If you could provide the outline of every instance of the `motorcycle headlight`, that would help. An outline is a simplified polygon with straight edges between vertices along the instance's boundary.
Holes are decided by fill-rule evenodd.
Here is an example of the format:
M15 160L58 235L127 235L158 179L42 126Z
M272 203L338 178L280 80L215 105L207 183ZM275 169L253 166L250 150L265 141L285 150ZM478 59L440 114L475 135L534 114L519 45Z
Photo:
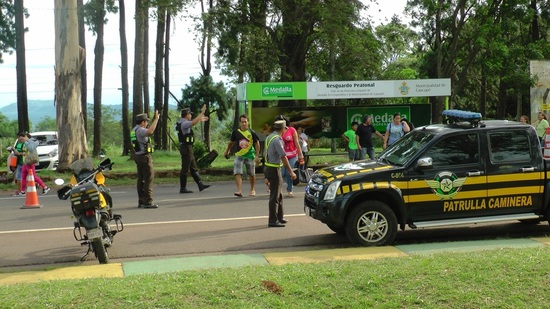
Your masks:
M324 196L324 200L332 200L335 198L336 194L341 182L342 181L339 180L332 182L328 187Z

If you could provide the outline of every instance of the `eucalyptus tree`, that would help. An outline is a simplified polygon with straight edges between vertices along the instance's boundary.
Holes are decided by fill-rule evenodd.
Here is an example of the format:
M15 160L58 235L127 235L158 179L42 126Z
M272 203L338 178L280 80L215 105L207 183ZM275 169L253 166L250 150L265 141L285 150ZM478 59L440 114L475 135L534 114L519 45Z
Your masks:
M77 4L76 0L55 0L54 5L55 35L55 89L57 130L64 133L59 135L59 160L58 171L68 171L72 162L88 155L88 151L84 123L81 112L82 108L80 102L80 89L81 84L80 73L80 68L82 64L82 57L79 49L77 11Z
M95 36L96 34L96 40L94 50L94 86L93 95L94 99L93 108L94 112L93 141L93 146L92 155L95 157L99 156L100 151L102 147L101 132L102 115L101 111L102 93L103 68L104 58L104 26L107 21L106 17L106 12L116 12L117 8L115 5L114 0L90 0L84 5L82 14L84 15L85 21Z
M132 127L133 125L133 119L135 119L138 114L143 113L144 107L143 93L144 89L144 73L148 70L144 66L145 48L146 22L147 18L148 6L147 0L135 0L135 34L134 51L133 98L133 108Z
M119 31L120 43L121 65L121 81L122 103L122 143L123 147L122 151L122 155L127 155L131 153L130 129L129 110L129 93L128 70L128 48L126 34L126 8L124 0L118 0L119 8Z
M167 149L168 145L168 139L170 132L168 121L169 121L169 103L170 67L169 63L170 55L170 38L172 30L172 17L177 15L183 10L184 6L190 0L158 0L150 2L156 9L153 15L156 19L157 23L155 49L155 67L154 90L154 109L159 110L160 114L159 122L154 133L155 146L159 149Z
M19 126L19 131L29 131L28 109L27 92L26 62L25 51L25 33L24 20L25 16L28 17L28 14L24 8L23 0L15 0L15 15L16 37L16 61L17 65L16 68L17 90L17 103Z

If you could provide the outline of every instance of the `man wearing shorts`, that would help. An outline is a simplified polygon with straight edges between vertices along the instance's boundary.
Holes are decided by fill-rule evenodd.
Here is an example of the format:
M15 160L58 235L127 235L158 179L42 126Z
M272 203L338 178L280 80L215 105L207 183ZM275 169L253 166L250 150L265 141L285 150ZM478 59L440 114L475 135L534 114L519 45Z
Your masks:
M234 162L234 172L237 189L237 191L233 194L238 197L242 197L242 183L243 165L247 166L246 167L247 174L250 178L250 189L249 196L256 196L255 187L255 163L259 158L260 145L259 144L259 139L255 131L249 128L248 119L244 114L239 117L240 123L240 127L232 132L232 134L224 155L227 159L234 144L237 143Z

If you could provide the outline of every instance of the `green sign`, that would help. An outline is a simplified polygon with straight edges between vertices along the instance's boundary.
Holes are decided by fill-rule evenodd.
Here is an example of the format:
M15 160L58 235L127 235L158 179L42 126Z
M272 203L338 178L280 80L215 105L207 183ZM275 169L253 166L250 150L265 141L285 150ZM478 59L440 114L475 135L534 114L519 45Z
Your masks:
M405 118L411 121L411 114L409 106L388 106L374 107L351 107L347 109L347 125L348 129L351 128L351 122L357 121L360 125L363 121L363 116L368 115L372 116L373 120L372 123L376 130L380 132L385 132L387 126L393 119L393 114L398 113L401 115L401 118Z
M262 85L262 95L265 97L272 97L276 98L287 97L292 97L293 95L293 85L291 84L284 84L272 85L266 84L268 85Z
M276 82L272 83L250 83L246 84L246 99L249 100L305 100L307 96L306 91L306 82L279 83Z

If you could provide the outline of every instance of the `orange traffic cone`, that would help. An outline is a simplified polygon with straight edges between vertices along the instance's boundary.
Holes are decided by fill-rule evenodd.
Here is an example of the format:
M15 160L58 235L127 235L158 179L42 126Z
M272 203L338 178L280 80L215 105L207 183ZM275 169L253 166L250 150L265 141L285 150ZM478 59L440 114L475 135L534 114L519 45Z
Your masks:
M40 208L43 206L39 204L37 191L36 190L36 186L34 178L33 171L29 169L29 172L27 176L26 197L25 204L20 208L23 209Z

